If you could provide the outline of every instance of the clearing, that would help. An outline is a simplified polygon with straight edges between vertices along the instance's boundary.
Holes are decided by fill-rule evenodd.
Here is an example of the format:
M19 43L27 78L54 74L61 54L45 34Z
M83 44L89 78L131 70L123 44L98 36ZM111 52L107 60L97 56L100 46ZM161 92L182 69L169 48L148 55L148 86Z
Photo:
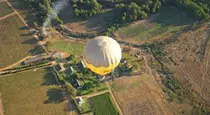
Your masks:
M187 14L187 13L180 10L174 7L165 7L167 8L162 8L158 14L151 16L150 16L148 20L143 20L137 21L130 25L126 27L120 28L119 31L116 32L116 35L123 40L129 40L141 42L144 41L148 41L152 39L157 39L167 38L171 36L177 32L183 29L187 26L191 24L194 22L193 18L188 15Z
M13 9L8 5L6 1L2 1L4 2L0 2L0 18L4 16L13 12Z
M0 91L2 95L4 110L5 111L5 115L64 115L68 114L66 109L67 103L63 97L62 94L61 88L57 85L51 70L48 68L46 69L39 69L35 71L29 71L6 76L0 76Z
M168 115L172 114L169 109L166 105L166 103L163 98L163 94L161 89L158 85L156 81L149 75L145 74L145 75L129 77L124 76L120 78L116 79L112 83L111 81L109 82L115 96L122 110L125 115Z
M109 93L105 93L107 94L104 94L93 97L90 98L90 102L92 106L94 115L119 115L119 113L117 111L115 106L114 106L110 96Z
M2 20L0 20L0 36L0 58L0 68L2 68L10 65L33 53L32 50L37 42L37 41L32 35L19 17L16 14Z
M81 56L83 52L84 46L85 44L82 42L76 41L72 41L69 39L68 41L68 37L66 40L62 40L60 39L54 40L49 43L48 48L50 51L58 51L65 52L71 55L73 54L74 55Z
M95 33L100 32L107 28L108 24L113 16L114 16L114 12L110 9L106 10L103 12L87 19L82 19L75 16L72 8L70 4L69 6L62 11L61 12L59 15L60 18L64 21L64 25L68 27L72 32L89 33Z

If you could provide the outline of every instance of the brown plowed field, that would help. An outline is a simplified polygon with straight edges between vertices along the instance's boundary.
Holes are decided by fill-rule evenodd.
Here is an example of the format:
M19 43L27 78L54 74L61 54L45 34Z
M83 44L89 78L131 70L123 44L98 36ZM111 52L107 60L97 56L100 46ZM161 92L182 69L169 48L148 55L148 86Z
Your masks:
M134 77L122 77L118 79L117 78L114 82L110 82L112 88L115 96L117 100L125 115L170 115L172 114L168 108L166 107L166 103L164 102L162 93L161 89L158 85L156 81L149 75L140 75L142 76Z

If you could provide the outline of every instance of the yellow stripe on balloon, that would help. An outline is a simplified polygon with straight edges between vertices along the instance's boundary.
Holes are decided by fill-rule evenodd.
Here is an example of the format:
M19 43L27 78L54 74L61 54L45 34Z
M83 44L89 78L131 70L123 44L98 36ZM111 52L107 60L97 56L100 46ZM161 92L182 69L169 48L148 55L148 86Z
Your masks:
M106 67L96 67L91 64L89 64L84 60L83 60L86 66L92 71L100 75L102 75L102 76L107 74L111 72L114 68L118 66L119 62L115 64L111 64L110 66Z

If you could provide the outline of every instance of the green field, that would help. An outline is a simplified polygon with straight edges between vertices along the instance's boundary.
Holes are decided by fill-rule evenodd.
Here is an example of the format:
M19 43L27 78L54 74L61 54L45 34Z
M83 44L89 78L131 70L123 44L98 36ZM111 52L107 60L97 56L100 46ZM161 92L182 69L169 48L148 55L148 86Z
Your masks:
M84 44L82 43L75 42L71 42L59 40L55 42L51 44L50 43L48 47L50 51L51 50L55 50L58 51L65 52L69 53L71 56L71 54L80 56L82 53L84 48Z
M161 37L165 36L172 35L176 32L181 30L188 25L192 24L194 22L193 18L188 15L184 12L176 8L172 7L162 8L160 11L160 12L154 19L148 20L146 22L135 24L129 25L131 26L121 28L118 32L119 32L120 36L124 39L128 38L132 38L136 40L148 40L157 37Z
M2 17L13 12L13 9L6 3L8 2L0 2L0 17Z
M33 49L33 47L37 42L37 41L31 34L19 17L16 15L14 15L2 20L0 20L0 41L0 68L8 66L14 63L31 54L31 49Z
M54 79L54 77L49 68L47 69L39 69L35 71L29 71L7 76L0 76L0 91L2 95L5 114L6 115L65 115L67 114L65 110L66 104L66 103L63 99L62 95L61 90L56 83Z
M102 95L101 95L90 98L91 103L93 110L94 115L119 115L119 114L116 109L111 100L111 98L109 94L107 93Z

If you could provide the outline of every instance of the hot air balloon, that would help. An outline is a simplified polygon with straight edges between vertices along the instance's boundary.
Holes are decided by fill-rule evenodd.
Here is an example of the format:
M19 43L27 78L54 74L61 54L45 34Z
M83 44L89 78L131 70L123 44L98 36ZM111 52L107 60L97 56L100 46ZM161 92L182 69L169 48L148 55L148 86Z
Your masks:
M87 45L85 47L83 54L83 60L86 66L92 71L98 74L103 76L109 73L114 69L117 67L120 62L122 56L122 52L120 46L117 42L117 41L112 38L105 36L98 36L88 41Z

